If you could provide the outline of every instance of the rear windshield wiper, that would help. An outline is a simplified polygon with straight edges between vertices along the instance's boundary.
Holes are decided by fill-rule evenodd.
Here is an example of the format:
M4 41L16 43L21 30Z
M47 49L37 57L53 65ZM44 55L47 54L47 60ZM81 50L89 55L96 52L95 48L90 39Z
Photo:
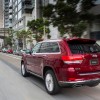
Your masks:
M100 52L100 51L91 51L92 53L96 53Z

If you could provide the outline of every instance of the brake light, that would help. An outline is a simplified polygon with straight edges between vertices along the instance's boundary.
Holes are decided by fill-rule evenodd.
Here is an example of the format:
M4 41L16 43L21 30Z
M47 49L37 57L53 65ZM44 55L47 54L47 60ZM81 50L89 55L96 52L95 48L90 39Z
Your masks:
M69 81L75 81L77 79L75 78L68 78Z
M69 64L81 64L83 60L83 57L81 56L62 56L62 61L63 59L64 63Z

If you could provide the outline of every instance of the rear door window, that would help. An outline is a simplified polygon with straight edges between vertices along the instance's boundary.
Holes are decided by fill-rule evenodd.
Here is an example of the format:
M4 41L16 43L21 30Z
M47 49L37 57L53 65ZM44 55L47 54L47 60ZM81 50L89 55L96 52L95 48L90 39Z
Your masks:
M49 44L49 48L51 51L51 53L60 52L59 47L57 42L50 42Z
M57 42L46 42L42 43L42 44L39 52L42 53L53 53L60 52L59 47Z
M48 51L49 43L44 42L44 44L43 42L40 48L39 53L46 53Z

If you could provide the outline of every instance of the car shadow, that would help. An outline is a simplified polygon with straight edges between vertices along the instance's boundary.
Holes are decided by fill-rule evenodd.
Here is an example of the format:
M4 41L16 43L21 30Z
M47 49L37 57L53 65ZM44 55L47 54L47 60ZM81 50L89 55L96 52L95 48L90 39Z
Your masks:
M32 75L28 76L30 77L27 77L28 80L38 87L44 91L46 91L45 88L43 79L40 78L36 76Z
M56 100L96 100L94 99L99 100L100 100L100 85L99 85L95 87L90 88L92 87L83 86L83 87L66 88L62 88L60 92L61 93L59 93L55 95L50 95ZM44 81L40 78L37 77L33 75L30 75L30 77L27 77L28 80L38 87L45 92L46 92L44 84Z

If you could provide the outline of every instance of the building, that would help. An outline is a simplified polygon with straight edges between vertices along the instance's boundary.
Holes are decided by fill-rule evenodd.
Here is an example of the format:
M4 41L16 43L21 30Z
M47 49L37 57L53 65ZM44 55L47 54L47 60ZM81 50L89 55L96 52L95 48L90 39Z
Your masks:
M4 0L4 28L9 28L9 0Z
M13 7L13 8L12 23L13 21L12 26L12 28L16 31L24 29L27 29L27 22L28 20L32 20L32 11L34 7L34 2L33 1L35 0L14 0L12 1Z
M3 11L4 15L4 28L12 28L12 9L13 11L12 6L12 0L4 0L4 13Z
M11 28L15 31L23 30L23 29L27 30L27 23L28 21L33 19L32 12L34 8L35 2L34 4L34 0L10 0L9 7L12 8L8 11L12 13L9 13L9 17L10 27L13 27ZM14 43L15 49L19 49L19 47L24 48L21 40L16 39L16 35L14 34L13 40L16 41Z
M87 31L83 34L83 38L88 38L97 40L100 45L100 0L97 0L96 5L97 6L95 6L91 9L88 11L91 13L99 17L97 18L88 26Z
M4 46L5 46L4 39L7 35L8 37L9 31L9 0L0 0L0 48Z
M91 39L100 40L100 18L97 18L97 19L93 21L92 25L90 25L90 37ZM99 15L100 17L100 9L99 11L100 7L100 4L98 4L98 5L92 8L91 11L93 14L98 16Z
M4 0L0 0L0 48L3 46L3 42L4 34L2 31L2 30L4 26Z
M0 0L0 28L3 28L4 24L3 19L3 7L4 9L3 4L4 3L3 0Z
M8 28L11 28L12 30L12 19L13 11L13 7L12 0L9 0L9 18L8 16L9 20L9 24Z
M27 24L28 21L35 19L40 18L42 15L40 10L41 0L10 0L9 5L9 27L10 27L15 31L23 30L23 29L27 30L28 29ZM15 43L14 43L17 47L18 50L18 46L22 48L22 44L20 40L17 40L15 34L14 37Z

